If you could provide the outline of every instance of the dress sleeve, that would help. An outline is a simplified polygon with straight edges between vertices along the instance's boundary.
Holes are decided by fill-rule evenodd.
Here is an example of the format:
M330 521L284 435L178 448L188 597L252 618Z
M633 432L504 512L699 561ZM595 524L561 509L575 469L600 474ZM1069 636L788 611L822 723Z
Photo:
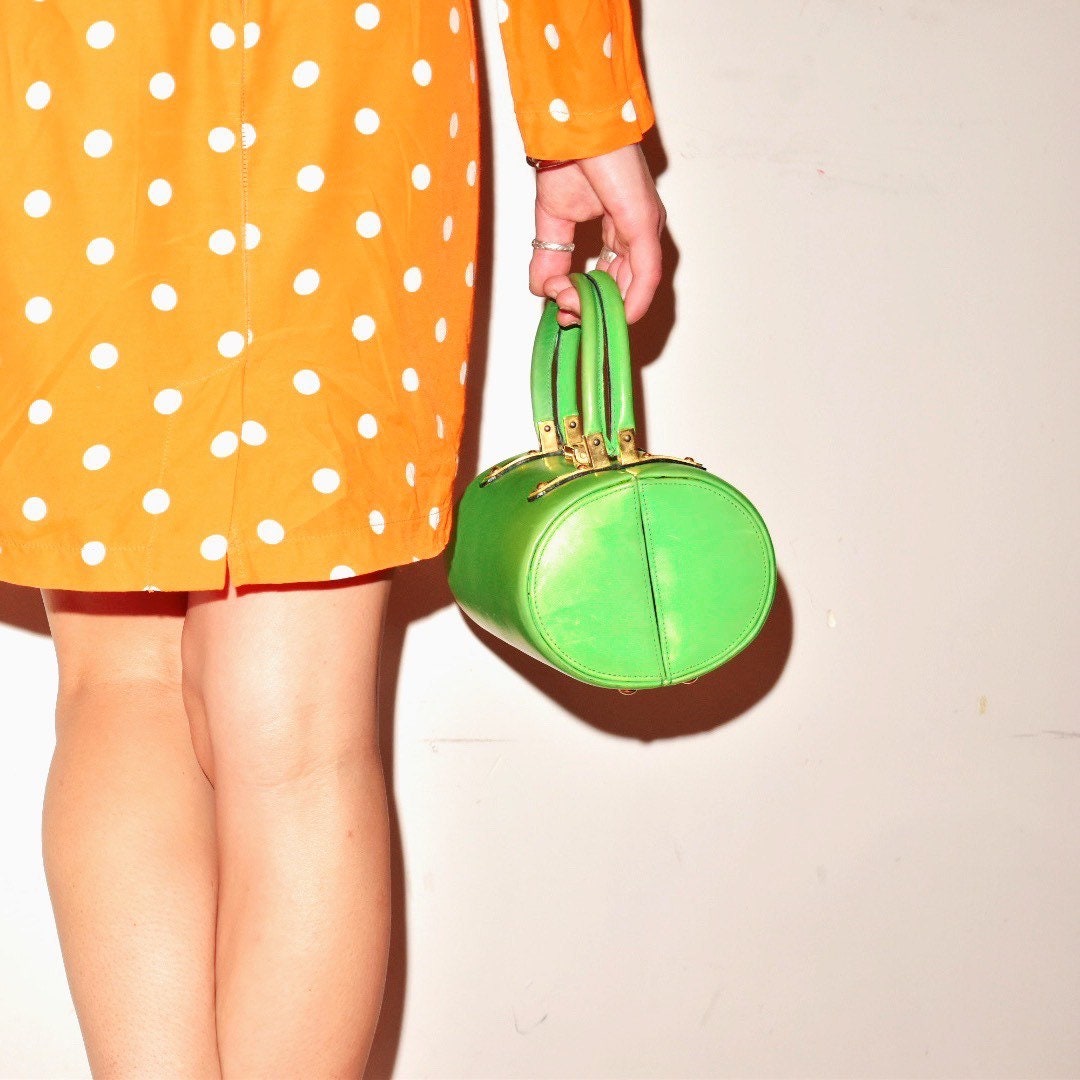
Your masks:
M640 63L629 0L495 0L517 121L526 153L537 158L558 159L594 156L640 141L655 119Z

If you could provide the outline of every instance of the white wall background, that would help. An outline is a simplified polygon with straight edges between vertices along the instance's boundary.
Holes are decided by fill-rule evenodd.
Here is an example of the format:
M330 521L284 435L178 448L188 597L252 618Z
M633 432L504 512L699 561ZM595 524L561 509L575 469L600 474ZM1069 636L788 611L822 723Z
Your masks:
M1080 7L1074 0L683 0L645 0L638 27L659 126L645 141L669 215L668 280L647 319L633 329L640 441L652 451L690 454L747 492L774 533L782 584L768 627L741 657L691 686L627 696L579 685L491 640L453 606L438 559L404 568L395 586L382 679L387 764L394 777L396 925L387 996L369 1076L421 1078L614 1077L1080 1077L1080 723L1077 703L1080 344L1080 118L1075 79ZM40 867L40 803L51 750L55 667L37 592L0 586L3 753L0 757L0 1075L27 1077L88 1076ZM461 484L498 458L534 445L527 387L529 352L540 302L526 291L533 186L513 120L493 1L479 0L492 109L483 184L489 203ZM596 252L598 233L582 229L583 248Z

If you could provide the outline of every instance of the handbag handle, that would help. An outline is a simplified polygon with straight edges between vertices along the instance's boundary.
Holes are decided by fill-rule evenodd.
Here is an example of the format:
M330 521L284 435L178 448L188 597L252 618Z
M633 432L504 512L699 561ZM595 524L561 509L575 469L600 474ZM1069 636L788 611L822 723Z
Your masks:
M581 325L562 327L557 320L559 308L555 300L549 299L545 303L533 344L530 383L534 426L543 452L555 451L562 445L582 442L577 389L577 373Z
M606 271L595 269L585 274L576 272L569 275L581 302L581 398L584 432L592 465L602 465L601 455L624 464L636 460L634 400L632 391L629 337L624 304L616 282ZM610 390L610 423L607 419L605 398L605 369Z

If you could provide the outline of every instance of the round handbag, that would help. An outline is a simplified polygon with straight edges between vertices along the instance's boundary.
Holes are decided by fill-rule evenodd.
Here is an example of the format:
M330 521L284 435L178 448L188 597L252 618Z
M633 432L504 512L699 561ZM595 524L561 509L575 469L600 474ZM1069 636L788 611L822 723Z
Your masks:
M446 555L449 589L467 617L497 637L579 681L626 692L693 681L736 655L755 638L770 611L776 587L775 553L765 522L747 497L692 458L652 454L636 445L628 330L622 298L615 280L603 270L569 275L582 303L580 325L560 327L556 302L547 300L534 341L531 371L532 413L540 447L502 460L473 479L458 502Z

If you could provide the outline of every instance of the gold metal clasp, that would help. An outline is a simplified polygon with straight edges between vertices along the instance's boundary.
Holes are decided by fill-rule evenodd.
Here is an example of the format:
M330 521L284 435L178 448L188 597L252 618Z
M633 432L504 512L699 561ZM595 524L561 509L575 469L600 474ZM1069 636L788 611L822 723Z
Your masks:
M562 453L562 449L557 446L551 450L546 450L542 448L531 450L523 453L498 466L492 466L479 480L477 484L481 487L485 486L506 473L511 469L530 460Z

